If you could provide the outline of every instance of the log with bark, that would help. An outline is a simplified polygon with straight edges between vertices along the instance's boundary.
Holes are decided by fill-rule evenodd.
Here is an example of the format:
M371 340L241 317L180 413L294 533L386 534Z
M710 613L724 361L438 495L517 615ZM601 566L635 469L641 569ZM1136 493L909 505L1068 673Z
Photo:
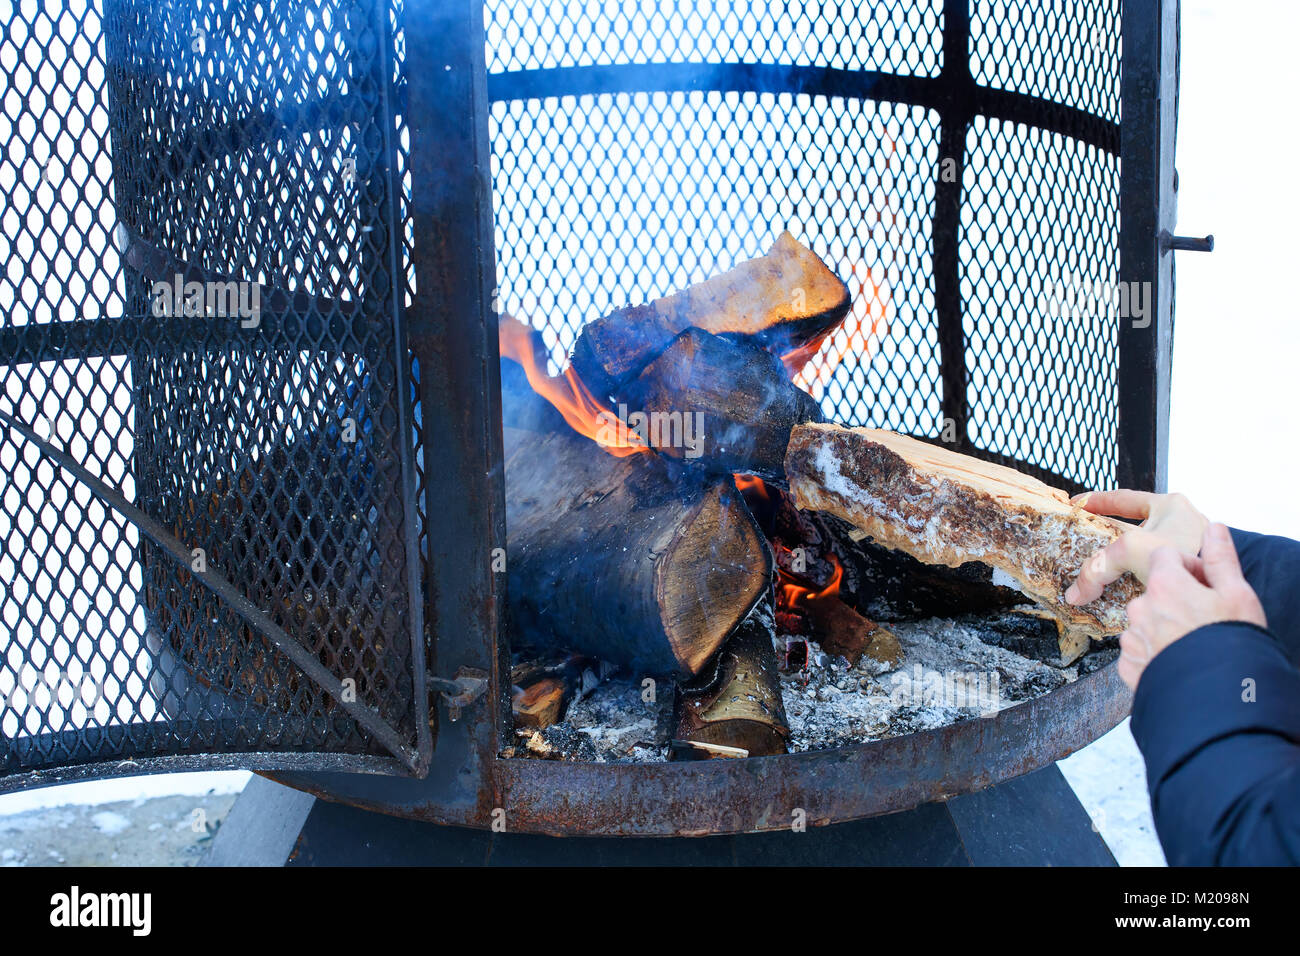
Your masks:
M1141 585L1129 574L1110 585L1100 599L1080 608L1065 604L1063 594L1087 560L1131 527L1125 523L1091 514L1070 504L1066 493L1016 471L887 431L810 423L794 428L785 465L797 506L827 512L848 521L888 548L901 550L926 563L954 567L976 560L994 568L994 582L1016 588L1062 623L1062 661L1076 659L1088 646L1089 639L1117 634L1124 628L1126 604L1141 591Z
M570 430L545 433L507 427L504 431L508 542L506 556L510 611L521 638L536 647L572 649L643 672L694 676L708 663L731 632L769 588L772 564L770 549L732 482L679 468L647 451L618 459Z
M728 748L743 752L734 756L761 756L785 753L789 731L783 703L776 654L772 644L771 608L769 603L757 608L740 626L721 649L711 677L703 687L680 686L677 704L678 723L675 741L705 746L693 749L704 751L688 756L715 755L709 748ZM677 746L673 752L682 757L683 747Z
M817 256L785 231L764 256L742 263L729 271L646 305L626 307L587 324L578 337L571 358L574 369L594 394L608 398L633 379L683 331L693 327L715 334L749 338L780 356L797 349L808 349L842 322L851 304L847 286Z
M718 474L748 473L776 479L784 478L784 459L791 429L798 423L824 420L816 400L792 383L779 358L751 342L724 339L699 329L688 329L676 337L617 397L622 408L634 408L641 439L662 454L696 464Z

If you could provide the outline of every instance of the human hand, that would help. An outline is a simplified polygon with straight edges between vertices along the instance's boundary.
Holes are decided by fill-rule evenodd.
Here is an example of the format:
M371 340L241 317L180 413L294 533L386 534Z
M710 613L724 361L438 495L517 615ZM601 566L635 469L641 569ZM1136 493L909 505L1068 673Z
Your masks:
M1099 598L1106 586L1129 571L1146 584L1151 557L1160 547L1169 547L1186 556L1195 557L1209 522L1182 494L1159 494L1122 489L1113 491L1091 492L1076 496L1070 500L1093 514L1143 520L1140 525L1126 532L1107 547L1095 553L1085 564L1078 577L1064 595L1065 602L1075 605L1087 604Z
M1227 527L1221 524L1209 524L1203 535L1199 559L1166 546L1157 548L1151 556L1145 592L1127 605L1127 628L1120 636L1119 674L1126 684L1135 689L1148 663L1172 643L1202 626L1225 621L1244 621L1267 628L1266 617L1257 596L1243 576L1233 542Z

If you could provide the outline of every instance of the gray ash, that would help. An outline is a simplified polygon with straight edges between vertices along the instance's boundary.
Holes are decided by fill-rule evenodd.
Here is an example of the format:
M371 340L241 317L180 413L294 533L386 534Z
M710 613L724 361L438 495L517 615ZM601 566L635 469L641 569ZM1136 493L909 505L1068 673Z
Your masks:
M1070 667L1060 667L1033 656L1049 656L1033 629L1014 628L1015 619L992 615L939 618L890 624L903 650L902 664L892 669L865 656L853 667L842 657L831 657L801 637L778 633L771 613L758 609L759 623L771 633L779 660L787 660L787 644L803 644L789 659L804 666L781 672L783 700L790 726L790 752L820 750L922 731L987 715L1052 691L1115 659L1115 641L1105 642ZM564 720L538 733L521 732L514 753L527 757L602 762L657 762L667 759L673 692L670 681L658 681L653 704L644 701L641 679L618 673L569 705Z

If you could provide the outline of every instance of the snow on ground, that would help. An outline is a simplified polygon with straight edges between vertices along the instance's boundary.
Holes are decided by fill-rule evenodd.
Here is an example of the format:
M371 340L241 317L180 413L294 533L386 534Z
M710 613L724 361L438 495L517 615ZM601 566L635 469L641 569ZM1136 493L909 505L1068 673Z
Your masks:
M1165 859L1156 837L1147 794L1145 768L1129 728L1129 720L1125 719L1121 724L1088 747L1059 762L1059 767L1093 821L1093 825L1121 866L1164 866Z
M248 771L222 771L218 772L189 772L126 777L53 786L22 792L0 795L0 818L29 811L72 805L94 806L119 802L139 803L149 799L168 796L214 796L236 794L242 791L251 775Z

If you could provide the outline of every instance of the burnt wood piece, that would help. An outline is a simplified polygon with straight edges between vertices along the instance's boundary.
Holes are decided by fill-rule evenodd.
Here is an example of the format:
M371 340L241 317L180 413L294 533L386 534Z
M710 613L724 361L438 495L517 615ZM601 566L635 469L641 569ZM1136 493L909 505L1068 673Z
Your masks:
M863 616L837 597L829 595L807 602L806 614L810 624L809 637L827 653L844 657L854 666L864 654L873 659L892 668L902 662L901 646L895 634Z
M1034 605L1023 605L1009 610L983 615L973 615L955 618L958 623L977 628L982 641L1004 648L1022 656L1052 664L1062 664L1061 646L1066 635L1064 625L1048 612Z
M824 420L816 400L792 383L779 358L750 342L727 340L699 329L688 329L676 337L617 398L627 421L641 439L662 454L689 462L719 475L743 472L774 479L784 479L784 459L791 429L797 424Z
M797 507L833 513L869 534L877 543L906 552L925 562L955 567L976 559L995 568L994 581L1014 586L1063 624L1062 660L1078 658L1091 639L1117 634L1125 625L1125 605L1142 591L1139 582L1129 574L1109 586L1100 599L1082 608L1065 604L1063 594L1087 560L1131 527L1122 522L1091 514L1070 504L1066 493L1014 470L886 431L809 423L795 428L785 464Z
M539 679L525 687L515 686L512 695L512 712L516 729L542 729L562 720L566 704L572 696L574 688L558 677L547 677Z
M826 513L798 510L790 493L769 484L746 488L745 499L772 544L778 568L816 590L826 587L834 573L833 556L843 568L839 595L848 605L873 621L893 621L999 612L1024 603L1024 595L1013 589L992 584L992 568L974 561L955 568L925 564L907 554L877 545L846 521ZM806 633L799 629L788 633Z
M719 653L715 672L705 687L694 689L686 685L679 689L677 739L701 745L742 749L749 757L786 753L789 730L783 703L776 655L774 650L770 602L764 602L737 629Z
M832 515L818 512L799 512L804 515L820 532L829 549L841 562L844 569L840 595L859 612L875 620L892 621L1000 612L1024 603L1025 596L1015 589L994 584L992 567L980 562L968 562L955 568L924 563L901 551L895 551L874 542L846 522Z
M770 586L773 562L769 548L733 483L679 468L647 451L618 459L569 429L548 434L509 428L504 429L508 541L506 558L510 608L522 642L541 648L576 650L642 673L696 675Z
M849 288L815 254L784 231L765 255L742 263L727 272L646 305L626 307L586 324L575 343L571 358L575 371L593 393L608 398L629 382L682 331L693 326L715 334L748 338L778 355L809 347L841 324L850 307Z

